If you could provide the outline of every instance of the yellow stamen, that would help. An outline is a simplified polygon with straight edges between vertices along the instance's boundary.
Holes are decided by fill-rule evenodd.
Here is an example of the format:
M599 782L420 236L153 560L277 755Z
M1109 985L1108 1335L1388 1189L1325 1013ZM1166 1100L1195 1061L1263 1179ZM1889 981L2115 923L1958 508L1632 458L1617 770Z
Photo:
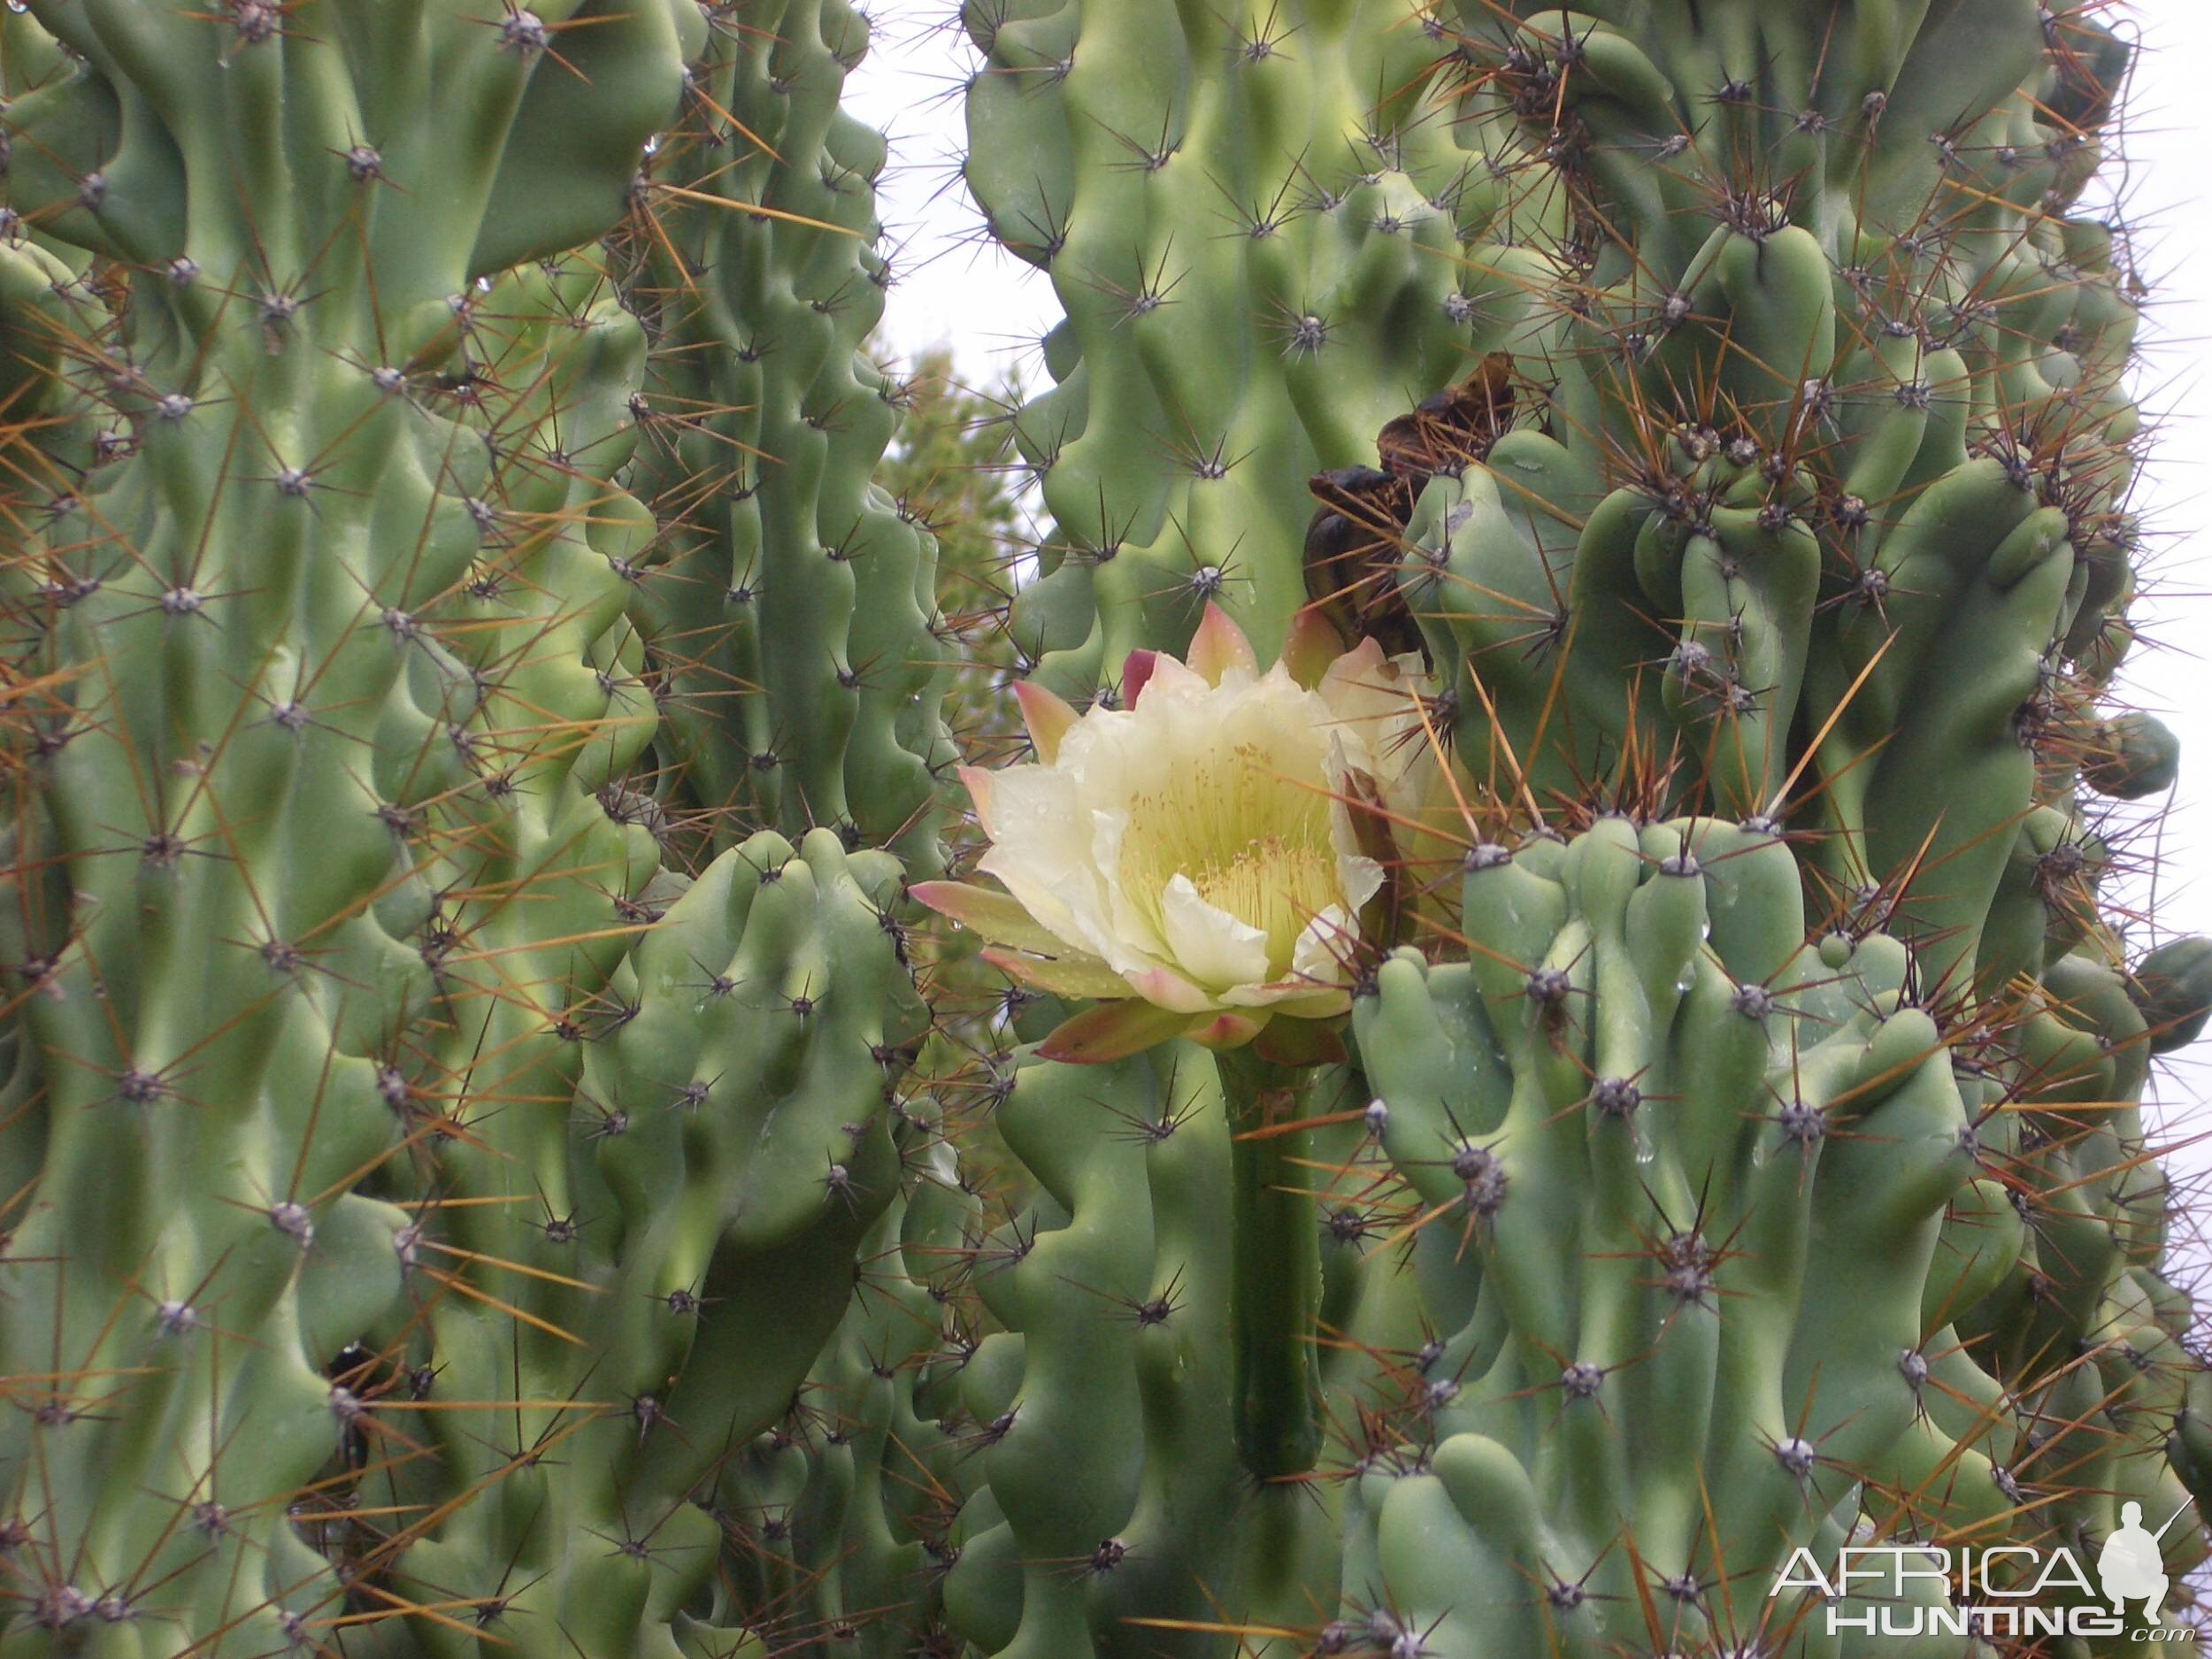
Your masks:
M1320 755L1290 757L1248 740L1225 745L1168 768L1157 788L1138 794L1130 800L1118 871L1125 894L1161 927L1163 892L1174 875L1185 875L1205 901L1264 935L1270 979L1287 977L1296 941L1315 915L1346 902L1331 833L1331 803L1327 796L1294 780L1302 771L1320 774Z

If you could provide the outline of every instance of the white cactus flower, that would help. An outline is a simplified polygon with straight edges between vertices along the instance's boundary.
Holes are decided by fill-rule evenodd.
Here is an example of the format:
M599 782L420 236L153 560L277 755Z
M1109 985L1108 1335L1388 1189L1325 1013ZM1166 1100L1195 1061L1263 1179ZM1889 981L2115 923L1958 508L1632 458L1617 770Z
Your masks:
M1056 995L1110 1000L1055 1033L1046 1049L1070 1058L1109 1059L1179 1034L1225 1048L1249 1041L1273 1017L1330 1018L1346 1011L1363 910L1384 887L1391 839L1378 806L1412 789L1410 760L1424 754L1412 693L1418 659L1389 661L1371 641L1328 661L1279 662L1261 674L1249 642L1223 611L1210 606L1185 661L1138 652L1125 676L1122 707L1076 711L1040 687L1019 687L1038 763L963 773L990 846L979 865L1005 893L949 882L918 886L916 898L995 941L985 956L1005 972Z

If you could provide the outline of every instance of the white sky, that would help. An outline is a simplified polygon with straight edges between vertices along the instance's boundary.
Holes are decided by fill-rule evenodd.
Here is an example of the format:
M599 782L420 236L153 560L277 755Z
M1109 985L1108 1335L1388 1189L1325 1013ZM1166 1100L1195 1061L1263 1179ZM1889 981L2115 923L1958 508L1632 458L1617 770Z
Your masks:
M2163 931L2212 933L2212 537L2202 526L2212 508L2212 0L2138 0L2131 12L2149 48L2136 77L2124 187L2145 274L2154 283L2148 317L2152 339L2138 396L2165 426L2140 503L2155 548L2154 586L2134 614L2150 637L2131 654L2124 683L2132 703L2164 718L2185 737L2184 776L2162 832L2155 908ZM875 48L848 85L849 108L891 134L894 164L884 187L883 218L904 247L883 334L902 352L950 342L964 380L985 386L1001 378L1058 314L1048 282L982 239L956 174L964 139L958 90L966 57L946 20L949 0L875 0ZM2170 1062L2164 1093L2171 1132L2212 1133L2212 1115L2185 1128L2179 1115L2212 1103L2212 1040ZM2200 1160L2212 1172L2212 1147Z
M2165 719L2184 739L2182 779L2162 833L2155 909L2162 925L2174 932L2212 933L2212 7L2203 0L2139 0L2133 11L2147 48L2134 81L2124 194L2146 274L2154 284L2148 315L2150 342L2137 396L2163 424L2140 502L2157 549L2155 585L2136 610L2159 649L2131 653L2124 686L2134 703ZM2212 1038L2170 1059L2162 1102L2169 1137L2212 1135ZM2192 1172L2212 1170L2212 1143L2198 1143L2185 1156Z

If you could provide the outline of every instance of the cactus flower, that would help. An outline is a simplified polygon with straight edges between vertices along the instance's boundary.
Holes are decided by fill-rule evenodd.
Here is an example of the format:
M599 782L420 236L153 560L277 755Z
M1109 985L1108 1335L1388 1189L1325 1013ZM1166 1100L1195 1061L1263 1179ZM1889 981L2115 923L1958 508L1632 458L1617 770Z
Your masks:
M1037 763L963 773L990 846L979 864L1005 892L947 881L917 886L917 899L992 941L985 956L1017 979L1056 995L1103 1000L1054 1033L1043 1050L1055 1057L1103 1061L1184 1034L1220 1048L1248 1042L1274 1017L1330 1018L1345 1012L1363 912L1384 888L1391 840L1375 808L1399 797L1421 746L1409 690L1418 659L1386 659L1373 641L1332 657L1312 622L1297 631L1283 659L1260 673L1250 642L1223 611L1210 606L1185 660L1134 652L1123 676L1123 707L1094 706L1082 715L1041 687L1018 687Z

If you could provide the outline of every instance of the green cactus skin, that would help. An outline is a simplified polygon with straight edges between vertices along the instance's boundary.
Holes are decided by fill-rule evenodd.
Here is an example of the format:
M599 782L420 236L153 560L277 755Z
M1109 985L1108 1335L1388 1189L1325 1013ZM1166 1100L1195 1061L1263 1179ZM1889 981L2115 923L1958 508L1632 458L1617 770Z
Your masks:
M981 1096L1005 1145L1036 1184L1033 1202L969 1243L964 1288L998 1331L959 1351L960 1422L972 1451L959 1468L964 1501L952 1538L960 1553L943 1581L947 1622L979 1652L1010 1655L1204 1655L1222 1650L1224 1624L1295 1632L1335 1593L1335 1482L1255 1479L1239 1444L1236 1342L1239 1265L1225 1222L1237 1152L1217 1062L1202 1048L1180 1045L1110 1067L1079 1067L1031 1061L987 1081ZM1356 1417L1356 1379L1373 1374L1375 1361L1351 1343L1319 1343L1309 1363L1324 1397L1342 1409L1315 1415L1338 1444ZM1357 1253L1323 1240L1321 1315L1348 1325L1374 1275ZM1360 1146L1357 1124L1308 1131L1316 1159L1332 1164ZM1310 1087L1309 1104L1337 1100L1350 1080L1325 1072ZM1024 1010L1023 1029L1041 1037L1053 1010L1041 1002ZM1361 1181L1349 1177L1333 1209L1354 1210ZM1307 1240L1319 1235L1322 1213L1301 1202ZM1262 1642L1254 1650L1275 1655L1300 1650Z
M2075 5L1647 6L968 0L970 182L1001 240L1049 272L1068 317L1045 344L1054 383L1011 423L1058 529L1005 620L1032 672L1074 698L1109 695L1124 649L1178 645L1214 596L1271 648L1307 596L1308 474L1364 461L1386 423L1480 367L1503 391L1416 488L1394 574L1464 803L1406 910L1419 941L1364 958L1344 1060L1302 1073L1181 1044L1099 1068L1037 1059L1056 1001L918 995L902 884L937 867L946 646L925 527L872 484L898 395L857 353L883 306L872 187L883 147L836 108L866 28L842 0L41 0L0 18L10 217L0 234L0 417L11 424L7 862L0 954L19 983L0 1029L0 1658L250 1656L1147 1659L1684 1655L1940 1659L1953 1647L1827 1640L1763 1589L1790 1548L1922 1535L2093 1547L2130 1499L2156 1518L2212 1490L2212 1394L2165 1258L2169 1191L2140 1121L2153 1062L2197 1034L2212 999L2205 941L2139 951L2098 908L2127 843L2107 808L2170 787L2171 733L2100 703L2132 637L2131 299L2122 245L2076 211L2128 53Z
M1479 465L1428 486L1409 528L1401 584L1424 623L1471 774L1497 790L1606 799L1642 790L1739 818L1781 812L1823 834L1814 857L1839 895L1906 897L1900 926L1927 943L1923 971L1964 993L1975 981L1978 931L2030 801L2069 797L2081 746L2059 741L2077 686L2063 668L2098 633L2124 588L2130 527L2121 510L2138 422L2118 386L2134 322L2108 234L2065 212L2094 163L2093 133L2059 116L2089 65L2067 42L2108 38L2085 18L2053 24L2051 50L2019 6L1950 7L1914 25L1884 4L1852 8L1828 38L1809 16L1724 5L1710 29L1649 34L1632 5L1569 12L1461 8L1468 140L1516 174L1552 177L1574 200L1578 234L1471 244L1470 265L1537 260L1554 302L1539 323L1496 346L1544 362L1552 379ZM1970 76L1927 81L1927 65L1972 42Z
M1321 1448L1321 1428L1316 1410L1320 1372L1316 1332L1321 1291L1321 1263L1310 1175L1310 1132L1298 1128L1310 1081L1302 1068L1282 1067L1239 1050L1219 1061L1232 1129L1233 1380L1240 1457L1251 1474L1263 1480L1302 1475L1313 1467Z
M972 1456L944 1597L948 1621L981 1653L1386 1653L1408 1631L1438 1654L1722 1650L1787 1628L1798 1608L1762 1610L1759 1592L1792 1548L1924 1530L2038 1546L2104 1534L2129 1497L2162 1518L2180 1502L2162 1447L2191 1366L2155 1277L2163 1192L2133 1118L2150 1052L2124 981L2084 956L2055 963L2016 1062L1959 1048L1911 983L1911 949L1887 934L1808 926L1795 849L1767 827L1607 818L1577 837L1471 851L1457 918L1469 959L1432 965L1400 950L1354 1005L1365 1071L1317 1087L1308 1160L1325 1271L1311 1404L1328 1437L1310 1478L1252 1486L1237 1448L1237 1248L1215 1219L1194 1257L1160 1162L1211 1143L1198 1213L1226 1211L1234 1189L1229 1102L1255 1080L1193 1048L1095 1069L1028 1064L985 1088L1000 1136L1041 1189L1032 1209L972 1246L972 1289L1003 1333L957 1349ZM1182 1497L1164 1549L1142 1494L1171 1469ZM1146 1345L1170 1338L1187 1345L1168 1389L1147 1386ZM1018 1034L1040 1034L1057 1017L1048 1003L1023 1009ZM2168 1543L2177 1575L2202 1548L2186 1531ZM1338 1562L1317 1562L1314 1531L1342 1540ZM1306 1512L1293 1520L1269 1505L1289 1491Z
M1401 0L1207 8L1153 0L967 0L961 18L983 62L968 83L966 180L999 242L1049 274L1065 316L1043 343L1053 387L1021 407L1013 431L1057 527L1007 619L1014 643L1055 690L1079 702L1113 678L1132 647L1180 649L1215 598L1269 651L1307 595L1300 561L1315 472L1369 463L1383 421L1471 367L1474 318L1492 313L1504 330L1525 305L1508 282L1478 282L1458 258L1461 229L1515 211L1511 191L1461 148L1449 98L1440 95L1437 42Z
M950 1298L978 1203L962 1190L949 1144L915 1149L910 1196L894 1201L861 1245L862 1286L789 1414L717 1471L712 1503L734 1547L726 1556L728 1583L713 1614L691 1632L704 1651L725 1652L732 1633L742 1630L772 1652L828 1640L862 1655L907 1655L938 1628L934 1592L964 1448L933 1416L946 1382L929 1364L941 1331L936 1307ZM934 1133L938 1125L911 1122L901 1133Z
M563 982L508 981L471 933L534 893L544 936L618 937L607 897L657 862L649 836L611 824L594 797L647 734L609 708L600 675L621 676L620 588L601 549L650 531L625 497L587 527L572 500L605 478L568 465L528 348L518 390L453 398L440 376L499 354L543 284L478 293L476 280L595 236L622 211L636 147L673 109L690 19L678 5L559 5L484 19L465 5L125 6L55 0L31 15L69 50L11 101L10 206L42 235L113 261L117 316L69 342L68 396L93 403L93 467L79 480L47 457L19 476L40 541L10 567L12 621L53 689L12 736L32 808L19 828L25 1033L39 1056L39 1093L4 1133L38 1178L20 1196L0 1291L12 1310L0 1371L35 1380L0 1431L7 1521L40 1540L12 1581L0 1652L263 1653L325 1640L350 1592L286 1518L286 1506L347 1457L385 1459L413 1439L373 1414L348 1344L405 1310L434 1242L421 1211L370 1174L408 1156L422 1110L451 1086L431 1056L441 1023L511 995L533 1011L560 1002ZM587 311L552 373L594 422L596 389L637 363L635 326ZM474 580L517 583L525 598L470 615ZM595 969L589 947L559 953L588 995ZM495 870L527 878L500 891L472 885Z
M2152 1050L2161 1054L2175 1051L2197 1040L2212 1017L2212 941L2194 937L2172 941L2148 953L2133 971L2138 1002L2149 1030Z
M1997 1288L2024 1247L2006 1194L2029 1157L1978 1126L1936 1023L1909 998L1907 949L1880 933L1835 936L1806 963L1793 854L1774 836L1696 820L1637 828L1611 818L1570 842L1486 849L1465 878L1463 922L1485 949L1463 966L1427 966L1402 952L1355 1012L1363 1049L1389 1116L1385 1144L1399 1171L1465 1240L1474 1310L1434 1367L1455 1386L1399 1425L1399 1455L1362 1473L1347 1504L1348 1560L1346 1629L1379 1618L1450 1655L1549 1649L1595 1655L1643 1637L1651 1595L1670 1650L1738 1643L1779 1629L1756 1594L1796 1545L1829 1548L1862 1524L2037 1540L2064 1536L2032 1483L2050 1479L2065 1514L2108 1531L2116 1489L2165 1501L2155 1448L2082 1430L2107 1478L2079 1480L2056 1443L2080 1416L2170 1393L2177 1345L2152 1318L2108 1310L2101 1331L2124 1379L2062 1355L2056 1381L2020 1398L2027 1440L2016 1442L1985 1341L1953 1321ZM1666 1593L1669 1582L1703 1586L1721 1568L1752 1594ZM2036 1232L2047 1249L2061 1212L2044 1207Z
M878 249L873 180L886 161L883 140L838 109L843 79L867 50L866 24L841 0L721 7L709 55L695 68L684 121L653 157L647 194L657 221L631 295L656 331L655 371L642 407L649 436L640 475L668 527L640 607L668 681L667 730L692 803L707 810L717 845L749 822L796 835L816 823L838 828L850 845L891 846L922 876L937 858L937 780L958 757L939 715L949 669L933 592L935 543L918 518L871 481L899 418L900 388L859 353L883 311L891 268Z
M2132 801L2170 789L2178 774L2180 741L2161 720L2139 711L2129 711L2097 725L2082 769L2083 781L2104 795Z
M1464 814L1465 891L1420 866L1438 963L1400 950L1355 1003L1358 1088L1373 1087L1383 1151L1312 1150L1321 1215L1337 1214L1340 1160L1400 1271L1335 1301L1325 1270L1307 1409L1328 1428L1307 1484L1343 1548L1293 1593L1238 1576L1257 1512L1192 1510L1173 1554L1211 1612L1149 1604L1190 1655L1763 1652L1759 1590L1791 1546L1958 1528L2029 1544L2103 1536L2127 1496L2162 1519L2182 1498L2162 1463L2193 1455L2187 1300L2161 1278L2168 1196L2139 1121L2151 1060L2197 1030L2199 941L2138 962L2098 909L2121 840L2106 807L2168 787L2177 745L2155 721L2098 707L2131 641L2137 417L2123 389L2135 315L2124 244L2076 208L2129 54L2083 7L1699 4L1686 19L1640 4L1121 8L1038 2L963 8L984 65L968 87L969 181L998 240L1050 273L1067 319L1045 342L1054 385L1019 412L1016 434L1059 526L1008 620L1030 672L1063 695L1108 694L1123 649L1179 646L1204 581L1267 643L1297 603L1295 472L1362 461L1385 421L1501 359L1506 389L1418 490L1394 567L1436 678L1427 713L1450 741ZM1128 1571L1092 1572L1081 1623L1061 1569L1159 1453L1094 1399L1124 1339L1079 1306L1014 1302L976 1282L999 1325L971 1360L972 1418L997 1427L957 1523L947 1616L985 1654L1125 1651L1094 1606ZM1389 157L1436 204L1432 169L1451 171L1449 286L1332 294L1325 349L1264 353L1268 260L1323 235L1343 191L1325 177L1258 238L1225 229L1195 249L1188 160L1237 185L1285 165L1272 127L1210 119L1294 84L1314 123L1401 137ZM1158 1058L1067 1081L1033 1064L980 1079L1017 1165L1045 1191L1015 1271L1118 1203L1120 1240L1167 1237L1090 1140L1099 1106L1146 1120ZM991 1458L1037 1417L1081 1402L1114 1442L1029 1451L1002 1486ZM1256 429L1225 480L1203 465L1214 432L1273 410L1278 376L1300 424ZM1228 487L1281 467L1262 510L1224 511ZM1233 1371L1209 1380L1217 1436L1243 1396ZM1341 65L1403 51L1401 74L1338 81ZM1335 347L1382 316L1406 319L1388 346ZM1236 1295L1199 1306L1235 1346ZM1259 1086L1203 1061L1233 1103ZM2177 1531L2169 1565L2193 1563L2201 1538ZM1333 427L1302 399L1326 377Z
M445 1153L437 1234L450 1254L518 1263L497 1304L451 1297L434 1308L427 1333L403 1321L385 1340L411 1378L434 1372L432 1399L512 1401L490 1434L476 1412L432 1416L435 1463L395 1477L402 1502L418 1479L422 1504L488 1486L498 1501L462 1505L396 1563L393 1582L418 1604L459 1597L492 1636L526 1653L557 1653L571 1637L592 1651L625 1650L713 1580L720 1535L710 1511L691 1502L734 1452L785 1414L853 1297L855 1261L898 1195L904 1162L886 1105L894 1066L923 1024L887 915L899 896L899 866L881 851L851 856L824 829L795 848L766 832L717 859L611 975L603 1001L612 1024L584 1048L574 1112L541 1114L511 1138ZM419 1637L433 1653L477 1653L477 1637L427 1628Z

